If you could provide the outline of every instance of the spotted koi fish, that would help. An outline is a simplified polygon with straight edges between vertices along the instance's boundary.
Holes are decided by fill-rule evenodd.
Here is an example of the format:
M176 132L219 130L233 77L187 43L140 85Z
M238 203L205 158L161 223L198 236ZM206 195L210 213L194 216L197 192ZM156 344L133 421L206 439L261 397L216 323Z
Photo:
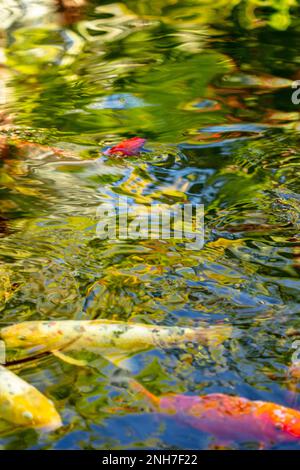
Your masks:
M110 148L103 153L106 155L112 155L129 156L133 156L138 154L142 148L146 141L145 139L137 137L134 137L127 140L125 140L114 146Z
M60 417L51 401L49 400L35 388L20 378L8 369L0 365L0 418L15 425L23 427L30 427L47 431L52 431L62 425Z
M1 339L5 342L6 348L22 348L31 353L51 352L62 359L77 365L85 365L85 361L78 361L69 357L64 353L86 351L99 354L115 362L127 358L135 353L155 347L165 348L172 347L179 347L188 343L199 343L203 345L216 346L231 336L232 327L225 325L191 328L158 326L103 320L78 321L68 320L66 321L30 321L12 325L1 329L0 334Z
M262 444L274 444L280 442L300 442L300 412L294 409L269 402L259 401L252 401L245 398L218 393L201 396L175 395L169 395L158 397L154 395L137 382L131 380L130 387L143 395L152 406L153 410L165 414L174 415L175 419L198 430L212 435L224 442L237 442L256 441Z

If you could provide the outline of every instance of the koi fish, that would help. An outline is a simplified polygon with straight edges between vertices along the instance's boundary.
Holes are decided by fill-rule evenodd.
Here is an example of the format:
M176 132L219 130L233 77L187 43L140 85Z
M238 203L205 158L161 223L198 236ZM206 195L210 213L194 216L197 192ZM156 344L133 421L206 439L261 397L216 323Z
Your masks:
M24 348L31 353L51 352L61 359L76 365L86 365L86 363L69 357L64 353L85 351L99 354L108 359L117 362L122 360L135 353L155 347L167 348L185 345L190 342L211 346L216 346L221 343L231 335L232 328L227 325L191 328L158 326L103 320L68 320L64 321L30 321L12 325L1 329L0 334L1 339L5 342L6 348Z
M252 401L245 398L218 393L201 396L175 395L168 395L160 397L155 396L136 381L130 380L130 387L142 394L152 406L154 411L164 414L174 415L175 419L200 431L210 434L223 441L247 442L253 440L263 444L268 444L282 442L300 442L300 412L294 409L269 402L259 401Z
M18 151L21 155L25 154L26 155L30 154L30 157L40 156L42 154L45 156L54 154L60 157L74 158L74 156L72 152L56 147L43 145L38 143L22 140L17 137L0 137L0 158L4 160L8 160L14 155L13 151Z
M110 148L105 151L104 152L105 155L112 155L129 156L133 156L138 154L142 148L146 141L147 140L142 138L136 137L134 137L127 140L125 140L114 146Z
M8 369L0 365L0 418L17 426L37 428L46 431L51 431L56 429L62 425L61 419L52 402L45 397L41 392L20 378Z

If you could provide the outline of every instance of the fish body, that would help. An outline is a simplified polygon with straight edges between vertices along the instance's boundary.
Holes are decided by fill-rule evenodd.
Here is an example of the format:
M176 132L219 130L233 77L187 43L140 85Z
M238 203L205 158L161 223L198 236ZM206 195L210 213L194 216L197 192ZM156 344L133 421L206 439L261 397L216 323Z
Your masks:
M157 397L136 382L132 387L143 394L159 413L174 415L175 419L200 431L210 434L223 441L233 441L238 442L255 441L266 444L282 442L300 442L300 412L294 409L269 402L259 401L252 401L245 398L218 393L201 396L173 395Z
M300 440L300 412L296 410L275 404L261 401L253 401L240 397L235 397L222 394L213 394L201 397L192 397L181 395L174 397L165 397L160 399L160 411L170 413L176 413L179 419L184 422L201 431L212 434L217 437L225 440L244 441L254 440L260 442L284 442Z
M30 427L47 431L54 430L62 425L60 417L51 401L47 399L44 395L31 385L20 378L8 369L0 365L0 418L15 425L23 427Z
M30 321L17 324L1 329L0 333L1 339L5 342L6 348L19 348L30 349L34 352L56 351L71 352L86 351L107 356L115 354L124 356L154 347L164 348L181 346L188 343L196 343L207 345L216 345L231 335L231 327L226 325L192 328L158 326L105 320L92 320L88 321L82 320L60 321Z
M142 148L146 141L145 139L137 137L134 137L127 140L125 140L114 146L110 148L103 153L106 155L112 155L129 156L133 156L138 154Z

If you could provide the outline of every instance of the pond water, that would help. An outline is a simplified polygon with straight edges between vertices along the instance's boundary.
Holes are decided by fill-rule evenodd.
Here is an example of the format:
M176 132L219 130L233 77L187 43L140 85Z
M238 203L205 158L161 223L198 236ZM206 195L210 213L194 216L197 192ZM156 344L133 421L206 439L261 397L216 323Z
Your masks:
M101 357L90 357L89 367L77 367L50 356L11 368L53 400L65 426L55 432L42 435L33 430L5 429L0 433L0 446L5 449L208 449L216 444L215 438L166 417L149 413L144 399L136 397L118 378L130 374L159 396L169 392L201 395L219 392L291 406L290 383L287 372L299 333L300 253L299 220L300 196L299 173L299 105L292 102L292 82L299 77L299 45L300 23L295 2L287 2L284 11L273 10L271 1L261 10L252 10L255 2L182 0L109 2L91 1L78 10L57 11L52 2L2 0L0 40L0 294L1 324L44 319L108 319L166 325L231 324L233 336L217 348L208 350L197 345L169 350L151 350L131 357L127 373ZM126 196L132 205L192 203L205 206L205 241L203 249L191 250L181 241L170 239L101 240L96 233L97 209L102 202L112 202ZM145 152L129 158L104 157L102 149L134 136L146 138ZM259 442L231 443L229 448L259 448ZM281 444L273 448L299 448L300 444Z

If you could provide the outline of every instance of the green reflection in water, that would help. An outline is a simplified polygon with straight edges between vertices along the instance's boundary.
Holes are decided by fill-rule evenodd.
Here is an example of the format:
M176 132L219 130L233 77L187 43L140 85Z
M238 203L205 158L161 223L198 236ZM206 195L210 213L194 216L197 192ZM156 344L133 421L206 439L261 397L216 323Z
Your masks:
M295 2L267 2L257 8L258 2L188 1L161 2L92 2L70 22L70 17L56 11L51 4L39 2L45 10L30 8L20 14L14 2L5 4L7 15L1 35L0 235L0 309L3 323L31 319L106 318L163 324L196 325L198 321L228 323L241 333L224 344L223 349L212 351L190 346L188 350L148 351L130 360L131 371L155 393L180 392L203 394L217 391L288 404L287 370L291 359L293 339L297 338L299 305L299 109L291 102L291 85L299 69L297 46L299 23ZM5 448L208 448L212 442L211 436L197 436L195 432L143 414L146 404L129 392L119 379L126 375L100 357L91 357L89 368L77 368L50 356L17 369L21 376L54 400L66 426L54 433L43 437L30 430L1 430L1 445ZM204 249L193 252L174 240L101 241L96 237L96 211L99 203L116 201L119 196L127 196L133 204L192 202L205 204L206 236ZM147 138L148 153L126 159L108 159L100 153L104 147L135 135Z

